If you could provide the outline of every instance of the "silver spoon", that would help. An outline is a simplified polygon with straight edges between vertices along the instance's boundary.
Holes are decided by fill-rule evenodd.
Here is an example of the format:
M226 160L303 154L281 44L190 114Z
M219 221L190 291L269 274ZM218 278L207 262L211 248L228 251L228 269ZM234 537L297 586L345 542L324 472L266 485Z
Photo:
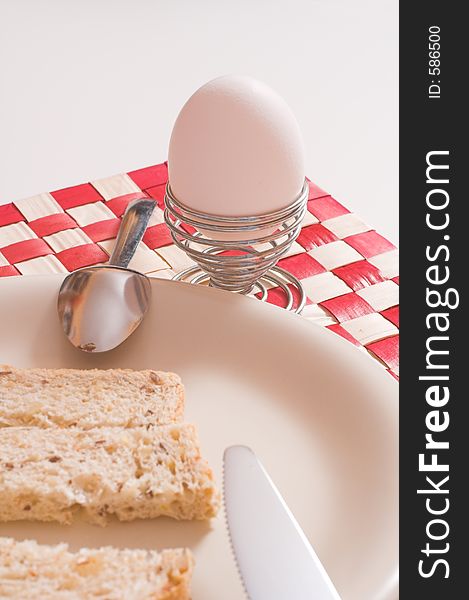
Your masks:
M151 286L148 277L127 267L143 236L156 203L151 199L146 197L135 200L129 204L122 220L114 249L107 265L88 267L73 272L64 279L59 292L57 305L59 317L66 335L74 346L86 352L102 352L110 350L121 344L141 323L148 308L151 295Z

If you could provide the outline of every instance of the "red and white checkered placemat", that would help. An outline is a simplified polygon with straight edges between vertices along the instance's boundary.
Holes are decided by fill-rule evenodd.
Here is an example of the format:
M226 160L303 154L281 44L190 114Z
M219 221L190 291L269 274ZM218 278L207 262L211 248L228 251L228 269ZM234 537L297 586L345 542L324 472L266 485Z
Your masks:
M145 194L155 199L158 203L142 242L129 266L156 277L170 278L194 263L174 245L163 217L165 185L167 181L167 164L163 163L131 172L24 199L0 206L0 276L10 276L49 273L66 273L82 267L106 262L111 252L123 212L131 200ZM368 226L331 196L311 182L308 209L299 237L279 264L302 281L308 299L303 316L327 327L372 355L394 376L398 378L399 301L398 252L394 245ZM278 288L269 289L268 302L283 304L283 292Z

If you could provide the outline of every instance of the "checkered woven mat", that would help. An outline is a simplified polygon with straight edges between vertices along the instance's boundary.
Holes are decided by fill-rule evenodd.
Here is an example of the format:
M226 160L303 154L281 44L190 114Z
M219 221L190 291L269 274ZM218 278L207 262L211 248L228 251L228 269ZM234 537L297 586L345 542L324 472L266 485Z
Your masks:
M157 204L142 242L129 266L155 277L170 278L194 263L173 244L163 216L165 185L167 181L167 163L146 168L0 205L0 277L49 273L66 273L82 267L106 262L112 250L122 216L129 202L143 193L155 199ZM394 245L368 226L325 191L310 182L308 209L299 237L279 264L302 281L308 299L303 316L331 329L377 359L394 377L398 378L399 301L398 252ZM279 288L271 288L266 301L282 306L284 292Z

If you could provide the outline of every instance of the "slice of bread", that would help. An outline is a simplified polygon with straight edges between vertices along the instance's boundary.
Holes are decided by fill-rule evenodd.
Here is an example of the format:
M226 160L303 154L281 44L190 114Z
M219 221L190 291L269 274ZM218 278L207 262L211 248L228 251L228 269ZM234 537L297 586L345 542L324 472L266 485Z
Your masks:
M138 371L117 369L105 370L46 369L18 369L4 365L0 367L0 427L20 426L53 427L76 427L86 429L103 426L136 427L156 424L160 425L178 422L182 419L184 408L184 391L179 375L149 370Z
M66 543L55 546L40 545L33 541L25 541L19 542L11 538L0 538L0 598L20 600L32 599L49 600L79 600L97 598L108 600L190 600L189 586L192 573L193 561L190 551L185 549L164 550L160 552L135 549L119 549L111 547L105 547L98 549L82 549L75 553L69 552Z
M35 427L0 427L0 521L26 520L57 521L70 524L78 511L88 521L104 525L112 514L125 521L141 518L152 518L163 515L179 519L208 519L217 513L219 498L214 485L212 471L201 457L195 427L186 423L165 426L132 428L101 428L84 431L77 429L43 429Z

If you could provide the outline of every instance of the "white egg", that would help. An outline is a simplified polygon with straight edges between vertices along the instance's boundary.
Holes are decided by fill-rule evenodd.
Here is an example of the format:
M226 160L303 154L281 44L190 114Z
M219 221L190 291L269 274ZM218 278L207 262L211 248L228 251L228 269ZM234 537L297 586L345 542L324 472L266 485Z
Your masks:
M184 105L175 123L170 141L168 158L169 180L174 195L183 204L200 212L222 216L249 216L269 213L289 205L300 194L304 181L304 167L303 144L298 124L290 108L280 96L266 85L252 78L241 76L225 76L210 81L195 92Z

